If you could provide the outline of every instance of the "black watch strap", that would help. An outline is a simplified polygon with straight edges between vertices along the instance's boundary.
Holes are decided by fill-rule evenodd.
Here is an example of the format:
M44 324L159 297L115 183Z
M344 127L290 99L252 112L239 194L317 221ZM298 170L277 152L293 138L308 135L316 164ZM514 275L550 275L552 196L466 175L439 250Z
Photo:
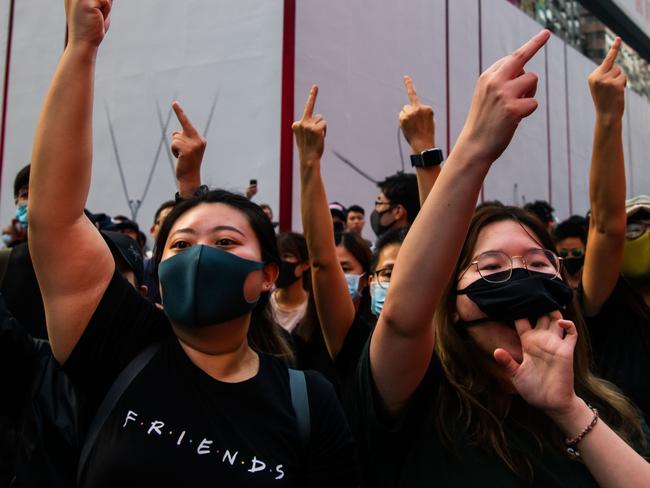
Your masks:
M440 165L444 160L444 156L442 150L439 148L433 148L422 151L420 154L411 155L410 157L412 166L418 168L425 168Z
M194 192L193 197L196 197L201 196L209 192L209 187L206 185L202 185ZM179 194L181 193L177 192L175 194L175 202L178 203L184 200L184 198Z

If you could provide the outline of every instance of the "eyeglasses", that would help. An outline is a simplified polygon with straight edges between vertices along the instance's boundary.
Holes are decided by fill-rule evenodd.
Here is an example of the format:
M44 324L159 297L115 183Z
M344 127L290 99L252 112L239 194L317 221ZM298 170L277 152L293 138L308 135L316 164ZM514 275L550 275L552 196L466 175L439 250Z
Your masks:
M584 249L580 248L573 248L569 250L567 249L561 249L559 252L559 256L564 259L569 258L578 258L583 256L584 254Z
M642 236L650 227L650 222L635 222L627 224L626 230L626 238L632 240L636 239Z
M375 208L376 207L386 205L391 206L395 205L392 202L376 200L374 203Z
M393 269L393 266L390 266L376 270L373 274L373 280L377 282L381 288L387 289L390 282Z
M476 266L478 272L482 279L491 283L501 283L509 280L512 275L513 264L513 260L517 258L521 260L526 270L549 275L549 278L555 278L560 274L561 258L551 251L542 249L533 249L520 256L510 256L500 251L489 251L480 255L464 270L459 279L473 266Z

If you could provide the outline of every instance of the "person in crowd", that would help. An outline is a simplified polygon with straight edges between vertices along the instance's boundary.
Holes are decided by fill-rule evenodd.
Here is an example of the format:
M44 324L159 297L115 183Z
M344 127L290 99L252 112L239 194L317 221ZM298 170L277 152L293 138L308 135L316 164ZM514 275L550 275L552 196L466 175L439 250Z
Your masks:
M270 301L276 321L286 332L291 333L299 322L305 315L309 296L306 290L310 286L305 282L309 275L308 271L310 266L306 240L301 234L290 232L278 234L277 241L281 260L278 278L275 284L275 289L270 297Z
M36 338L10 314L0 293L0 370L18 372L14 375L3 375L0 379L0 387L6 396L0 414L10 421L4 424L2 430L4 439L16 437L11 433L19 433L18 437L12 444L8 459L12 459L10 477L16 487L54 487L75 486L76 465L79 453L79 426L78 409L79 399L75 390L52 356L48 340ZM146 287L142 284L143 274L143 259L138 244L125 234L102 230L102 236L106 242L114 260L116 270L141 296L146 296Z
M102 228L104 230L121 233L128 236L132 239L140 244L141 243L140 230L139 225L134 221L123 215L117 215L112 217L109 224Z
M556 219L554 215L555 210L548 202L540 200L535 201L524 205L524 209L532 213L544 223L548 231L548 232L552 233L553 228L556 223Z
M596 369L598 373L621 389L642 410L646 420L650 418L650 384L647 380L647 373L650 369L650 303L644 296L644 281L648 282L648 272L645 278L643 263L648 261L650 248L638 245L644 241L634 238L643 234L643 225L639 225L640 233L634 233L635 222L643 223L644 210L643 199L626 203L626 182L622 130L625 105L625 89L627 78L614 63L620 49L621 41L616 39L603 63L589 75L589 85L596 112L589 188L590 204L588 235L579 290L581 305L588 324Z
M159 284L157 276L155 272L155 267L152 260L153 252L151 251L147 251L144 263L144 280L143 284L147 287L147 298L153 303L160 304L161 300L159 289ZM154 221L150 229L150 234L154 241L155 242L157 235L164 220L173 208L176 202L173 199L162 203L155 213Z
M321 116L314 116L314 109L319 88L315 84L311 89L301 119L292 125L300 163L301 217L311 263L311 289L310 300L313 305L294 333L299 365L323 371L338 387L347 410L350 379L361 349L369 334L371 327L361 310L364 297L368 297L367 284L370 270L371 252L366 242L357 234L341 232L345 224L345 208L336 202L329 205L320 169L320 163L324 147L326 123ZM367 305L369 311L369 299L365 298Z
M167 216L171 211L175 205L175 201L169 200L162 203L158 208L155 213L154 220L149 232L152 238L155 242L158 233L162 224Z
M370 217L370 221L373 232L379 237L384 233L390 230L409 226L414 220L420 208L416 174L400 172L387 177L378 184L380 192L375 202L374 209Z
M562 259L563 267L566 272L569 286L574 289L578 289L585 260L585 253L587 237L587 232L586 228L575 220L570 218L560 223L553 228L552 234L555 244L557 253Z
M260 206L269 220L273 222L273 220L274 216L273 211L270 205L265 203L261 203Z
M537 75L525 71L525 65L548 40L551 34L544 29L517 50L489 67L479 78L464 127L447 162L404 241L395 262L383 310L359 363L357 382L359 439L365 452L370 486L477 486L485 484L504 486L571 487L575 486L642 487L650 477L650 466L634 449L649 453L639 414L624 397L589 371L588 340L570 289L562 279L559 259L554 253L551 238L538 219L517 207L484 207L472 217L480 189L491 166L508 146L520 122L536 110ZM445 232L439 232L439 222L445 222Z
M365 210L360 205L354 204L347 208L346 217L346 228L347 232L358 233L356 234L362 235L363 230L365 223Z
M50 87L36 131L33 151L30 247L46 307L47 325L53 353L79 392L86 397L84 418L92 418L109 389L128 365L140 368L99 424L93 424L95 435L80 464L79 486L114 486L118 484L199 485L208 480L229 486L355 486L357 482L355 455L349 429L331 386L315 373L292 375L283 359L290 355L271 317L268 298L278 274L279 260L275 232L261 209L243 196L223 191L211 191L178 203L160 228L154 258L158 265L164 313L144 299L116 272L107 246L82 212L90 182L92 155L92 119L94 66L99 46L108 28L112 1L74 0L65 1L69 38ZM62 235L78 244L74 253L48 243ZM295 387L289 377L298 378L306 388ZM62 134L76 133L74 146ZM190 129L189 119L182 119L184 133ZM78 184L71 188L67 183L73 174Z
M347 209L343 205L338 202L329 202L329 208L332 222L335 234L344 232L346 227L346 219Z
M27 241L27 229L28 225L27 214L29 190L29 185L30 165L28 164L17 173L14 180L14 200L16 207L16 212L15 217L12 221L10 226L2 229L2 236L4 245L10 248Z
M378 184L381 191L377 198L370 220L373 231L379 237L385 232L409 226L414 220L439 175L444 157L441 149L435 146L435 125L433 109L429 106L421 103L412 80L410 76L404 76L403 80L409 102L402 109L399 114L399 122L401 130L411 149L411 164L416 171L416 175L400 172L388 177Z
M400 250L403 242L408 232L409 228L405 227L384 233L376 242L373 254L372 272L369 283L371 298L371 311L375 317L379 317L384 305L392 274L393 268Z

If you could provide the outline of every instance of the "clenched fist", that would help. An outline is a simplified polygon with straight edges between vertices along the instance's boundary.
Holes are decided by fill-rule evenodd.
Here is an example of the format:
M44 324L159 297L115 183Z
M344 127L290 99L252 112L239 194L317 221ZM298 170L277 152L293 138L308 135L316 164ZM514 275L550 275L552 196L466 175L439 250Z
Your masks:
M421 104L418 97L412 79L408 76L404 76L404 83L410 103L404 106L399 115L400 126L404 135L412 150L413 154L419 154L423 151L435 147L434 138L435 125L433 109L429 106Z
M110 22L110 16L112 5L112 0L65 0L65 5L68 33L68 41L70 45L84 44L96 47L100 44L109 28Z
M624 96L627 78L620 68L614 65L617 56L620 50L621 44L621 39L617 37L611 47L606 57L600 66L595 69L590 75L588 79L589 86L597 113L601 115L610 115L618 118L622 117L625 106L625 100Z
M318 85L312 85L304 110L303 116L300 120L293 123L292 128L295 135L299 158L302 163L320 161L324 150L324 143L327 127L326 122L320 114L313 115L315 105L318 92Z

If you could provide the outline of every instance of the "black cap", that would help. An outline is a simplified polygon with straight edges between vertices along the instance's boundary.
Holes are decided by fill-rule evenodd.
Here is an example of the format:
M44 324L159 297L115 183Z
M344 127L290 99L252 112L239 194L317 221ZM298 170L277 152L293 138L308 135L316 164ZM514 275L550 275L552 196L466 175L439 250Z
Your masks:
M132 238L125 234L117 232L107 231L100 231L109 246L110 250L117 262L122 261L134 274L138 285L144 282L144 267L143 256L139 246Z

